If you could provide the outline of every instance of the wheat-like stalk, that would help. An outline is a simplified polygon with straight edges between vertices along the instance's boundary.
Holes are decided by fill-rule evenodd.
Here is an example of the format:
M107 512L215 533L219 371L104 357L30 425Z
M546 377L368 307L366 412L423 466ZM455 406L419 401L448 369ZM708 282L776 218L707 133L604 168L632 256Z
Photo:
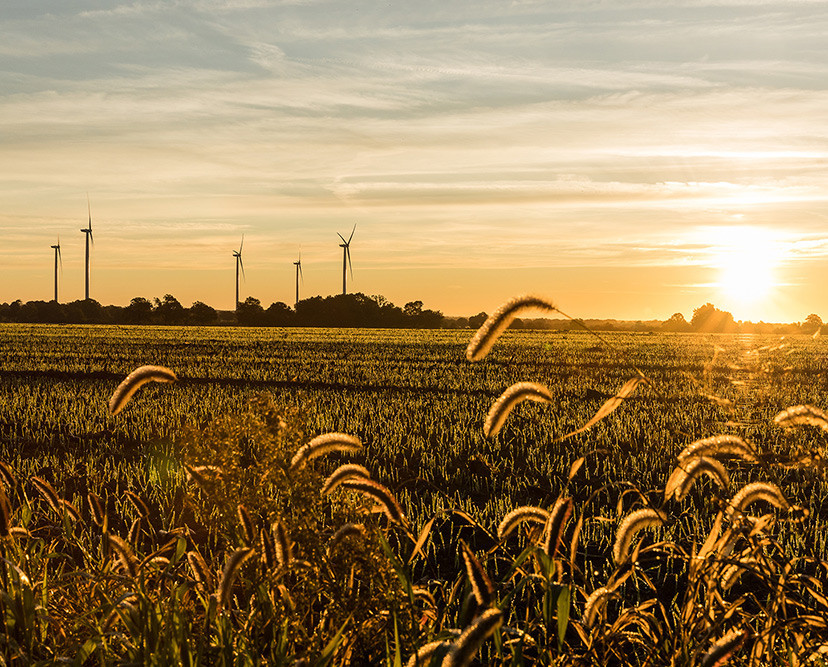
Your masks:
M756 482L745 485L731 500L728 509L728 515L731 519L738 512L743 512L746 507L756 501L764 500L781 509L788 509L790 506L780 489L774 484L765 482Z
M370 472L363 466L356 464L345 464L338 467L324 482L321 492L322 495L327 495L333 492L343 481L351 479L370 479Z
M242 547L237 549L231 554L226 563L222 573L222 577L217 591L218 605L220 609L226 608L229 602L233 584L240 568L245 561L254 553L254 549Z
M106 519L106 515L103 501L98 495L93 492L89 492L87 495L87 503L93 520L96 525L102 528Z
M477 361L485 357L497 339L506 329L520 312L531 309L537 309L552 312L559 312L556 306L550 301L542 297L525 295L514 298L502 305L491 315L487 319L475 334L469 343L466 350L466 358L472 362Z
M272 524L271 528L275 539L274 543L277 563L282 567L287 567L290 563L293 557L292 548L292 543L286 528L280 519Z
M414 654L412 654L407 663L407 667L427 667L432 664L433 660L440 658L441 655L445 655L452 646L451 640L437 640L424 645Z
M297 470L303 467L308 461L335 451L351 453L358 451L363 447L360 440L354 436L341 433L328 433L317 436L300 448L293 457L291 461L290 470Z
M11 516L12 518L12 513L10 501L3 485L0 483L0 538L6 538L11 535L12 525Z
M349 537L362 537L365 533L365 529L362 524L346 523L337 530L332 536L329 542L328 551L330 553L345 539Z
M549 518L549 512L539 507L533 506L521 506L508 513L501 522L498 527L498 538L502 541L523 522L531 522L546 525Z
M802 425L812 425L817 426L823 430L828 432L828 415L818 408L808 405L800 405L790 407L778 413L774 418L774 423L781 427L787 428Z
M187 560L193 573L194 578L202 593L206 594L210 591L214 590L215 586L215 581L211 570L204 559L198 551L192 550L187 553Z
M138 389L143 385L151 381L167 383L177 381L177 377L174 372L167 368L161 366L147 365L138 368L131 372L117 387L109 402L109 410L111 415L117 415L125 406Z
M750 462L757 462L757 456L752 447L739 436L726 434L706 438L695 441L686 447L678 456L679 462L691 457L702 456L736 456Z
M53 486L47 481L39 477L35 476L30 478L30 480L40 494L46 501L53 511L59 514L63 514L63 508L61 500Z
M714 458L703 456L695 456L683 459L671 475L665 487L665 500L673 496L678 500L682 500L700 475L705 474L715 481L720 488L725 489L729 486L730 480L728 472L720 462Z
M388 488L372 480L362 479L350 479L342 482L341 486L353 490L358 491L372 498L379 503L383 511L389 520L400 525L405 526L407 522L402 509L397 500Z
M123 569L128 573L131 578L136 579L140 569L138 560L129 544L121 538L115 535L108 535L108 541L111 548L117 553Z
M465 542L466 541L460 540L461 550L467 573L478 607L482 608L486 608L491 605L494 595L494 588L491 581L480 562Z
M502 612L495 608L486 611L478 617L474 623L467 628L453 644L442 663L442 667L465 667L469 665L483 643L496 629L502 622Z
M518 382L506 389L490 408L484 424L484 433L486 437L493 438L502 427L511 411L521 402L528 400L538 402L552 403L553 396L547 387L533 382Z
M652 509L646 508L634 512L627 516L620 525L617 532L613 552L614 559L616 563L621 564L626 562L630 556L629 549L633 538L637 532L645 528L663 525L667 519L666 515L662 512Z
M559 498L556 502L549 514L545 529L543 548L544 552L551 557L554 557L557 552L566 524L572 513L573 509L573 503L571 498Z
M614 589L610 587L599 587L587 598L582 617L582 624L587 629L593 628L600 614L610 598L615 595Z
M242 535L247 544L250 545L254 544L256 540L256 530L251 517L246 507L242 504L238 504L237 509L237 514L242 530Z
M139 495L132 491L128 490L124 492L124 496L128 499L135 509L140 517L148 519L150 514L147 505Z
M0 481L10 490L14 488L17 484L17 480L10 467L5 461L0 461Z
M700 665L703 667L720 667L729 661L729 660L741 647L749 633L743 630L735 629L728 633L712 644L710 648L702 658Z

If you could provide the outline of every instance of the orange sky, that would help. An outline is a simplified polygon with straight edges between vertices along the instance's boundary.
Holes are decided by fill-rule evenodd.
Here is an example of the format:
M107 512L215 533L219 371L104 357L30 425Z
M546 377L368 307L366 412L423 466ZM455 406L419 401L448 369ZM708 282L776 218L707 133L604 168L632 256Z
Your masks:
M355 222L352 290L383 295L399 305L416 298L448 314L474 314L520 292L547 294L572 316L660 320L710 301L743 319L798 322L814 311L826 319L824 287L828 278L828 131L824 119L828 101L828 7L816 2L617 3L450 2L419 7L404 3L262 2L255 0L188 0L177 3L58 0L13 4L0 18L0 105L0 301L52 298L52 249L59 234L63 259L61 301L83 297L83 234L88 190L93 220L92 298L124 305L133 297L173 294L186 305L197 299L223 309L234 305L234 251L245 234L243 296L293 303L295 260L301 247L305 280L302 296L331 294L341 290L341 254L337 232L347 235Z

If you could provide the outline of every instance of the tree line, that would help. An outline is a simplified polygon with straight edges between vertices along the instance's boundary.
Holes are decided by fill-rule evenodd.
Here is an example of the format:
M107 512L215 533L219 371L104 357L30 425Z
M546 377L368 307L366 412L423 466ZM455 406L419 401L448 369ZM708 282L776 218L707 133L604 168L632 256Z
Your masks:
M111 305L105 306L94 300L80 300L62 304L55 301L18 301L0 304L0 322L88 324L183 325L229 325L275 327L307 326L326 327L428 328L478 328L488 316L484 311L469 317L447 317L439 311L424 308L422 300L412 301L399 308L381 295L371 296L359 293L323 297L317 296L299 301L293 308L282 302L276 302L265 308L258 298L249 297L234 311L219 311L198 300L186 308L172 295L151 299L136 297L125 307ZM779 334L828 332L828 328L819 316L812 313L802 322L787 324L756 323L735 321L732 314L707 303L695 309L689 323L680 312L663 321L578 320L539 318L516 318L511 329L566 331L582 331L586 328L603 331L733 333L764 333Z

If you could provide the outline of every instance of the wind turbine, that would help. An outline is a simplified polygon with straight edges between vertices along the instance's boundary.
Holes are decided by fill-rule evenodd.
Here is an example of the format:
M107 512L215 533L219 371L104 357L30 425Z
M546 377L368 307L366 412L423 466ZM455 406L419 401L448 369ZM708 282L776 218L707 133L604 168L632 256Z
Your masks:
M58 235L58 240L56 245L52 245L51 248L55 250L54 271L54 298L55 302L58 302L58 267L60 261L60 266L62 269L62 259L59 239Z
M239 269L241 268L242 277L245 277L242 259L242 252L244 236L242 234L239 250L233 252L233 256L235 257L236 261L235 286L235 298L236 310L238 310L239 304Z
M293 263L296 267L296 293L295 304L298 304L299 298L299 287L300 275L303 282L303 277L301 265L301 251L300 249L298 261Z
M346 241L342 235L338 233L338 235L343 242L339 246L343 248L343 295L347 294L346 283L346 268L350 266L351 275L353 279L353 275L352 264L350 254L350 243L354 235L356 224L355 224L352 230L352 232L347 241Z
M91 211L91 206L89 201L89 197L87 192L89 220L87 228L79 230L86 235L85 242L85 299L89 301L90 271L90 240L94 246L94 240L92 234Z

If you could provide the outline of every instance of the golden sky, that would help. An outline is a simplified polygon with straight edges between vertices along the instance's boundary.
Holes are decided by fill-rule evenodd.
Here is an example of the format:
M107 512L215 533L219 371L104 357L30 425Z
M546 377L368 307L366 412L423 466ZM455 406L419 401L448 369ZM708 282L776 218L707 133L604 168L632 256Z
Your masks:
M506 298L529 291L549 296L572 316L665 320L710 301L742 320L800 321L813 311L828 319L824 286L828 283L828 3L730 1L616 2L343 2L238 0L116 1L70 0L6 0L0 14L0 301L53 298L53 250L59 234L62 251L61 301L83 298L83 239L89 192L94 234L91 296L103 303L127 304L132 297L174 295L186 306L198 299L223 310L234 306L234 252L245 234L243 296L293 303L295 261L301 248L305 281L302 297L341 291L340 238L358 224L351 248L355 291L383 295L399 305L417 298L449 315L490 311Z

